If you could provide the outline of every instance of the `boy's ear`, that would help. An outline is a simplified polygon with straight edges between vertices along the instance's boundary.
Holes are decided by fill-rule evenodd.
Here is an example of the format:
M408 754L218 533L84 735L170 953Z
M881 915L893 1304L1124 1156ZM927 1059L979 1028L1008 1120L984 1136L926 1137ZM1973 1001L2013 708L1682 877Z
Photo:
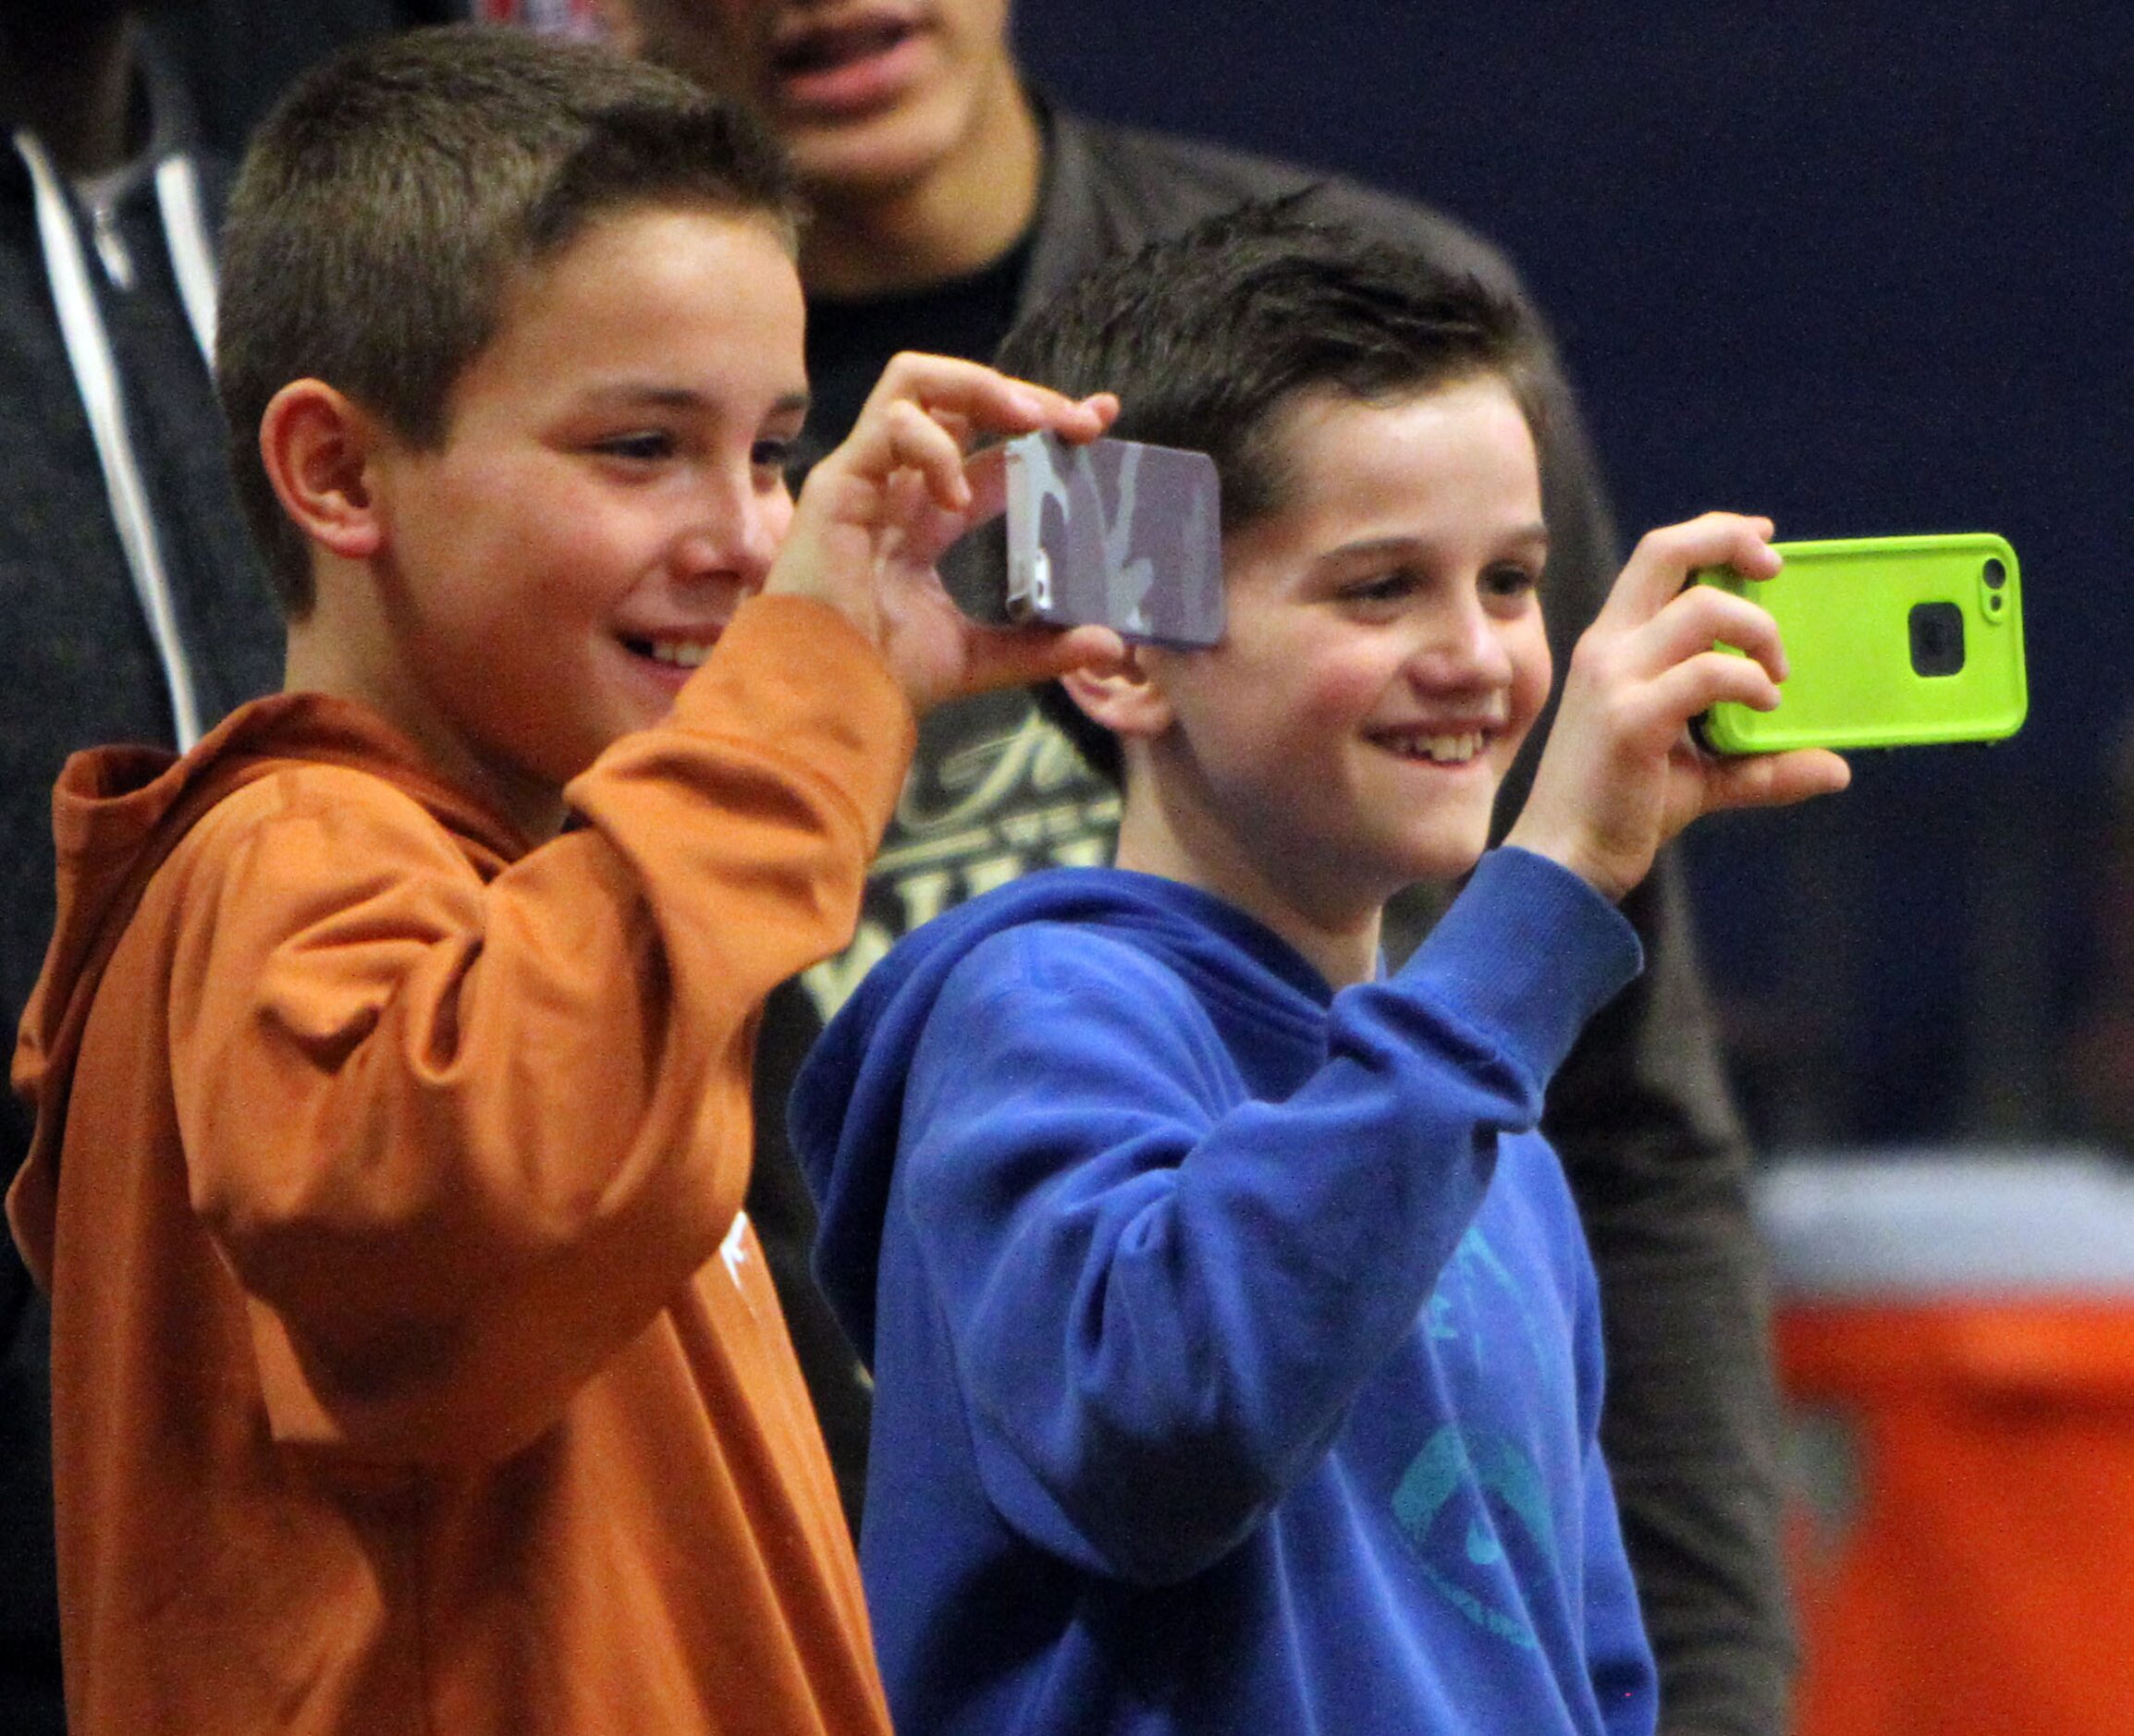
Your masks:
M307 538L340 556L362 561L376 552L384 538L369 471L382 434L376 421L351 399L321 381L306 378L284 385L270 401L260 422L260 453L264 471L285 511Z
M1084 713L1122 740L1151 740L1169 727L1172 715L1165 691L1150 672L1147 648L1129 644L1124 664L1111 673L1097 673L1084 668L1072 671L1060 678L1061 684Z

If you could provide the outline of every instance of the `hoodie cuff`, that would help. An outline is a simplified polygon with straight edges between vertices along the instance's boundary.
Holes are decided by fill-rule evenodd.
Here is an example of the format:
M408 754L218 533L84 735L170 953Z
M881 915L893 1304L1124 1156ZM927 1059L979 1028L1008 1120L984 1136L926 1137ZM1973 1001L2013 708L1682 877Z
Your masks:
M1515 847L1501 847L1486 853L1468 883L1396 980L1434 984L1451 1001L1531 1061L1540 1078L1550 1078L1566 1057L1587 1022L1642 970L1643 953L1636 930L1617 908L1575 874L1550 859Z
M742 603L701 671L682 687L671 720L687 730L729 739L754 738L779 755L801 758L848 794L878 838L895 806L916 741L916 721L910 702L877 650L838 609L813 598L758 595Z

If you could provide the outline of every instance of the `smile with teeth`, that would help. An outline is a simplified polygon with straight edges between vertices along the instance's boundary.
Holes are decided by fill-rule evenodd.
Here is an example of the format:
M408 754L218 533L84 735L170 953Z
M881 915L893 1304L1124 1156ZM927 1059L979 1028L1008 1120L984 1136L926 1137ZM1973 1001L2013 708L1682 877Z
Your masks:
M713 649L715 641L646 640L630 640L625 642L633 652L659 663L688 669L699 667L707 660Z
M1488 733L1478 728L1461 731L1434 733L1418 730L1387 732L1374 738L1380 745L1403 757L1446 764L1464 764L1478 757L1490 739Z

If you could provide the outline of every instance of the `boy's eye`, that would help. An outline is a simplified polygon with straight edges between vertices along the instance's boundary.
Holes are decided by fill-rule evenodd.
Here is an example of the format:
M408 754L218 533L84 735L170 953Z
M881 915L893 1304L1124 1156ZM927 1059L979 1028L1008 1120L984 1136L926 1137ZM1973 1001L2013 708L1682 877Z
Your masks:
M1413 576L1404 571L1396 570L1368 577L1353 582L1343 588L1340 594L1343 602L1360 605L1383 605L1401 601L1412 593L1415 585Z
M673 435L664 431L644 430L607 437L595 442L593 448L602 455L632 462L657 462L673 455L676 446Z
M1503 599L1523 597L1536 590L1539 582L1539 573L1532 568L1522 563L1505 562L1488 568L1482 575L1481 587L1485 594Z
M774 470L784 472L793 461L794 443L791 439L767 437L756 442L752 448L752 463L758 469Z

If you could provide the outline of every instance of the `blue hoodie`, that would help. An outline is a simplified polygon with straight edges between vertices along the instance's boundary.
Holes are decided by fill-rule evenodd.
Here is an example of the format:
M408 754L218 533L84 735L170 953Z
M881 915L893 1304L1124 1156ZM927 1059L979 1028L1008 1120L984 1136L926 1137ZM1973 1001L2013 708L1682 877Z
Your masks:
M823 1211L817 1269L877 1383L862 1563L891 1711L901 1732L1244 1731L1650 1732L1657 1689L1597 1437L1602 1364L1594 1279L1559 1161L1536 1129L1546 1082L1586 1021L1638 968L1629 924L1575 877L1538 856L1496 850L1400 974L1339 993L1256 920L1195 887L1111 869L1031 875L921 928L868 975L800 1075L791 1125Z

